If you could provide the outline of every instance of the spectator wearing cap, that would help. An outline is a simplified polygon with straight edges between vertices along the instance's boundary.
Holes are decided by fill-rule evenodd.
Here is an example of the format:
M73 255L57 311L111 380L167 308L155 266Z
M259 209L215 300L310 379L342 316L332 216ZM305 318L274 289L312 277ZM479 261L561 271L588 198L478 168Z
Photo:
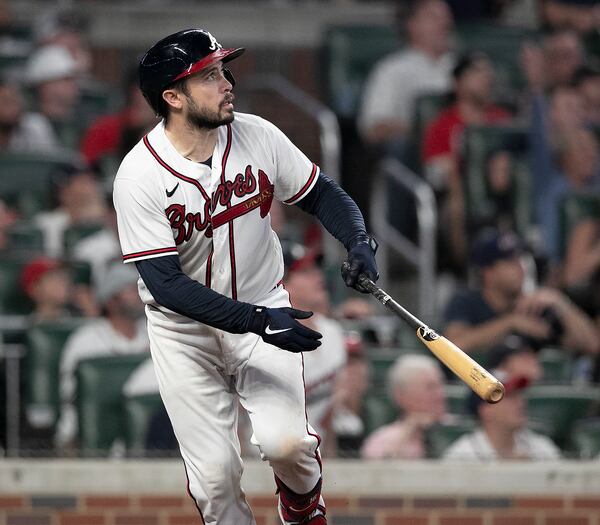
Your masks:
M361 450L361 456L366 459L424 459L427 455L425 431L435 423L441 423L448 419L446 400L444 388L444 377L436 360L426 355L408 354L397 359L389 373L388 382L390 397L401 412L400 419L378 429L368 436Z
M494 67L488 56L482 52L474 51L465 54L459 59L453 71L455 101L450 107L440 113L431 123L425 131L422 146L422 158L426 177L441 196L440 209L440 229L458 265L462 267L466 255L463 187L459 168L461 139L464 128L468 126L505 123L511 118L510 113L492 102L492 95L494 79Z
M468 409L477 419L479 424L476 430L459 438L446 450L443 457L450 460L481 462L499 460L555 460L561 457L560 450L550 439L527 429L526 403L523 393L531 381L524 375L510 375L498 369L496 375L505 385L505 398L498 404L487 404L473 392L468 397Z
M42 231L44 239L44 250L46 254L55 257L61 257L64 253L64 234L68 227L102 223L105 219L106 209L100 185L92 172L82 165L74 164L66 164L55 170L52 177L53 195L57 202L55 209L40 212L33 217L32 222Z
M74 400L76 388L75 379L75 372L79 361L93 357L141 353L149 351L149 343L143 315L144 310L137 291L138 274L135 270L118 262L109 269L97 291L97 298L103 309L102 316L83 325L70 336L65 345L60 364L60 385L61 413L55 438L56 445L60 448L67 448L75 443L78 428Z
M0 98L3 102L0 106L0 152L50 152L59 150L60 146L53 130L47 120L38 114L25 111L23 97L19 85L4 75L0 75Z
M529 339L536 348L553 345L585 353L595 353L599 350L594 325L587 315L558 290L550 288L539 288L531 293L524 291L525 271L522 258L523 250L520 239L513 232L503 232L490 228L482 231L474 241L471 260L476 273L477 285L470 289L457 291L445 308L445 335L467 353L489 352L490 348L510 334L515 333Z
M78 64L66 48L58 45L49 45L40 48L33 53L26 65L24 75L26 83L33 91L35 105L39 116L47 120L55 132L57 142L69 147L68 141L61 140L65 125L69 124L76 117L75 112L80 96L80 88L78 82Z
M47 257L39 257L26 264L21 273L20 280L21 288L32 301L34 305L30 320L35 323L57 321L70 315L69 307L71 282L67 272L58 260Z
M315 312L312 317L303 321L309 327L323 334L322 345L316 350L304 354L304 374L307 410L309 418L317 433L322 437L324 454L333 455L335 442L331 433L331 423L333 415L333 393L336 377L344 367L347 360L344 334L340 324L329 316L330 310L329 296L322 270L319 265L319 259L314 252L297 243L283 242L282 247L285 270L283 282L294 308Z
M374 67L365 84L358 120L359 129L363 137L368 143L385 146L394 153L401 149L411 128L412 113L416 98L423 93L443 93L450 89L452 68L454 59L450 51L453 22L452 15L446 3L441 0L405 1L407 8L398 12L398 20L405 21L408 41L407 47L381 59Z

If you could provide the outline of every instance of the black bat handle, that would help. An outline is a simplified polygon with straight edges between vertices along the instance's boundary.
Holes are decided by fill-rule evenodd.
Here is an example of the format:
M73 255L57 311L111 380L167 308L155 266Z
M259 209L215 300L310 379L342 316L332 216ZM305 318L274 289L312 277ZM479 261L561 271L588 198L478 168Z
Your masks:
M389 310L400 317L412 328L416 330L420 327L425 326L423 322L416 317L394 300L389 294L379 287L370 279L364 274L360 274L358 278L358 283L378 300L382 304ZM343 270L347 270L349 266L347 262L344 262L342 266Z

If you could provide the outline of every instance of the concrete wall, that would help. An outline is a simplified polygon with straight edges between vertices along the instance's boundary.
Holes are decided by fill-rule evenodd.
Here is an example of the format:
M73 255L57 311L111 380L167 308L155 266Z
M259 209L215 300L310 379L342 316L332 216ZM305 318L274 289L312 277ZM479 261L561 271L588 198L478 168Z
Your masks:
M539 464L523 463L507 463L496 465L471 465L428 462L396 462L374 463L347 461L325 461L325 489L331 525L600 525L600 463L563 462ZM185 474L180 461L64 461L8 460L0 463L0 525L188 525L201 523L196 510L185 492ZM275 510L274 486L270 469L261 462L248 462L244 474L244 485L259 525L278 525Z

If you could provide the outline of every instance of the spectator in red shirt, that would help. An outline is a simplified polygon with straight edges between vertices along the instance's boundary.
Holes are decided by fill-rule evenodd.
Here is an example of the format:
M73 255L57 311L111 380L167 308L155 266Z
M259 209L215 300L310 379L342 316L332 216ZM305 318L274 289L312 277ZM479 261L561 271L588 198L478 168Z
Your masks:
M451 171L455 168L460 142L460 136L465 126L489 124L504 122L510 118L510 114L502 108L492 103L491 94L494 78L493 65L487 55L481 52L471 52L462 57L453 70L455 97L454 104L442 111L426 130L422 146L422 157L429 180L438 190L447 187Z
M140 140L142 136L156 124L155 116L143 96L137 84L137 76L132 76L128 83L125 103L125 107L117 113L98 118L86 131L81 144L81 151L90 166L97 168L102 158L109 155L117 157L118 161Z
M422 159L426 178L440 194L440 229L448 252L451 258L450 266L460 268L465 258L464 208L459 169L459 150L462 132L466 126L501 123L510 119L510 113L492 102L491 95L494 79L494 70L493 65L487 55L481 52L469 52L460 58L453 71L455 101L451 106L441 112L427 128L422 145Z

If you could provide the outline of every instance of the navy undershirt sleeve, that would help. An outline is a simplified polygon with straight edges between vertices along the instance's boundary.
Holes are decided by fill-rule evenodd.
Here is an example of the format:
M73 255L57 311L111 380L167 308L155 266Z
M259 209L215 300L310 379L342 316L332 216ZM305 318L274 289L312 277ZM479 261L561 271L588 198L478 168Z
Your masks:
M169 255L135 262L138 271L146 286L158 304L180 314L200 322L231 333L243 333L247 332L255 305L231 299L190 278L182 271L178 255Z
M368 240L364 219L357 205L347 193L335 182L325 174L320 173L319 178L309 193L296 204L300 209L317 217L330 234L341 242L348 251L358 242L364 242Z

